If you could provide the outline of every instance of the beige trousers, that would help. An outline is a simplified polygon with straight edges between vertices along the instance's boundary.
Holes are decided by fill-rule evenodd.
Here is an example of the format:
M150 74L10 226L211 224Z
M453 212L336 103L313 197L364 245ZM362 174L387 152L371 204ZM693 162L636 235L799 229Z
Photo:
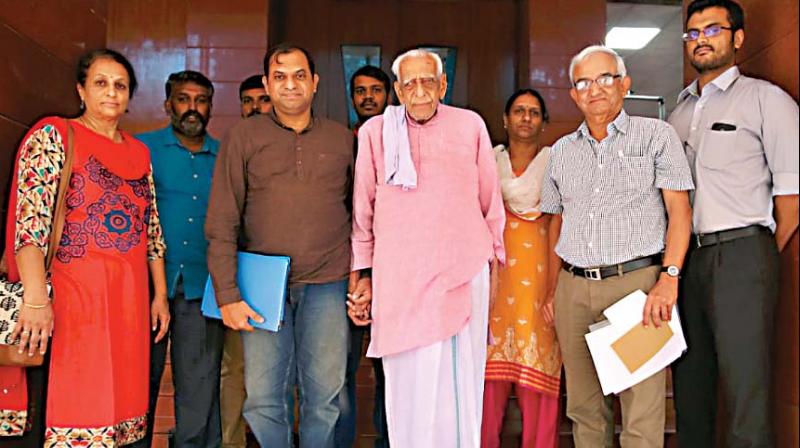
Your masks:
M576 448L596 448L606 446L612 435L607 433L612 429L607 422L613 418L610 400L605 400L584 336L588 331L588 326L604 319L602 312L608 307L631 292L640 289L646 292L654 285L660 273L660 266L652 266L625 274L597 281L579 277L562 270L559 275L554 305L557 336L561 348L566 376L567 400L567 416L573 421L573 435ZM665 411L665 370L619 394L622 411L622 430L620 441L622 448L662 448L664 443Z
M222 432L223 448L245 448L246 442L245 421L241 414L246 396L244 380L243 346L240 333L227 327L225 333L220 382L220 405Z

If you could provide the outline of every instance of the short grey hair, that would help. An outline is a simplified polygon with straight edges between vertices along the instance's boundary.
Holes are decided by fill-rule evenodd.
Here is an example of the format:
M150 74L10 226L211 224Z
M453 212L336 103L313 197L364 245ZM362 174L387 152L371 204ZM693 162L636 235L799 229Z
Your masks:
M436 76L439 77L443 74L443 64L439 55L434 52L419 48L410 50L400 55L393 61L391 69L397 80L401 82L400 75L400 67L402 63L406 58L415 57L430 57L434 59L436 67Z
M590 55L596 53L605 53L614 57L617 65L617 74L623 77L627 75L625 64L623 59L617 52L610 48L603 45L591 45L582 50L572 58L569 68L569 75L570 81L574 86L574 76L573 74L575 67Z

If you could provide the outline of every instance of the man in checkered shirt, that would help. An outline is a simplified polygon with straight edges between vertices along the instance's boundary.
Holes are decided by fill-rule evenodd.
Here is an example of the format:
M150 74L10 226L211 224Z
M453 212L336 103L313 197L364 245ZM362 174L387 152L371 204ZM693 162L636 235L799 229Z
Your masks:
M584 336L591 324L603 319L602 311L636 289L648 292L643 318L644 326L661 326L670 320L678 293L678 276L688 247L691 229L691 209L687 191L693 189L691 173L679 137L670 125L660 120L628 116L623 109L624 98L631 85L623 60L612 49L592 45L574 57L570 66L571 96L586 119L576 131L562 138L554 145L542 190L541 211L555 215L550 230L551 241L557 241L549 285L549 302L544 311L546 320L554 321L564 361L567 391L567 414L572 422L576 447L599 447L612 437L612 409L604 399ZM623 447L662 447L664 442L665 404L665 374L664 370L621 393L623 427L620 439Z

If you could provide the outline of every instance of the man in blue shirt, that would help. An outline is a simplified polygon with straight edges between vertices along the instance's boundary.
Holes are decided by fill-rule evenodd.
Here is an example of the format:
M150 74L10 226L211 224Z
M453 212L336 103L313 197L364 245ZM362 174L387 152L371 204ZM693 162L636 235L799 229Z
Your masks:
M170 124L164 128L137 136L150 150L162 227L170 248L166 256L166 268L172 325L170 331L172 372L175 389L175 406L176 426L173 439L176 447L219 447L221 443L219 400L219 380L224 331L220 320L206 319L201 312L201 299L208 274L206 259L207 242L203 230L210 186L219 142L207 134L206 129L211 113L213 85L203 74L193 71L182 71L170 75L165 85L166 93L165 110L170 118ZM153 417L166 350L165 344L160 347L153 347L151 362L150 416Z

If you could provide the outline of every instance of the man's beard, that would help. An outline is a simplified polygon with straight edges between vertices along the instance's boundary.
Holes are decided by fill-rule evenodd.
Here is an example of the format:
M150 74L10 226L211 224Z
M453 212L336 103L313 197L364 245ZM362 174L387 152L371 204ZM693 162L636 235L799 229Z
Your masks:
M188 137L196 137L204 135L206 131L207 119L195 110L189 110L179 117L175 115L172 116L172 127L179 133ZM190 117L194 117L197 119L193 122L189 120Z
M716 70L729 64L733 57L732 50L725 52L716 49L709 45L695 47L694 54L701 48L707 48L711 50L710 58L707 57L704 61L700 62L695 60L694 55L690 58L690 62L697 72L704 73Z

